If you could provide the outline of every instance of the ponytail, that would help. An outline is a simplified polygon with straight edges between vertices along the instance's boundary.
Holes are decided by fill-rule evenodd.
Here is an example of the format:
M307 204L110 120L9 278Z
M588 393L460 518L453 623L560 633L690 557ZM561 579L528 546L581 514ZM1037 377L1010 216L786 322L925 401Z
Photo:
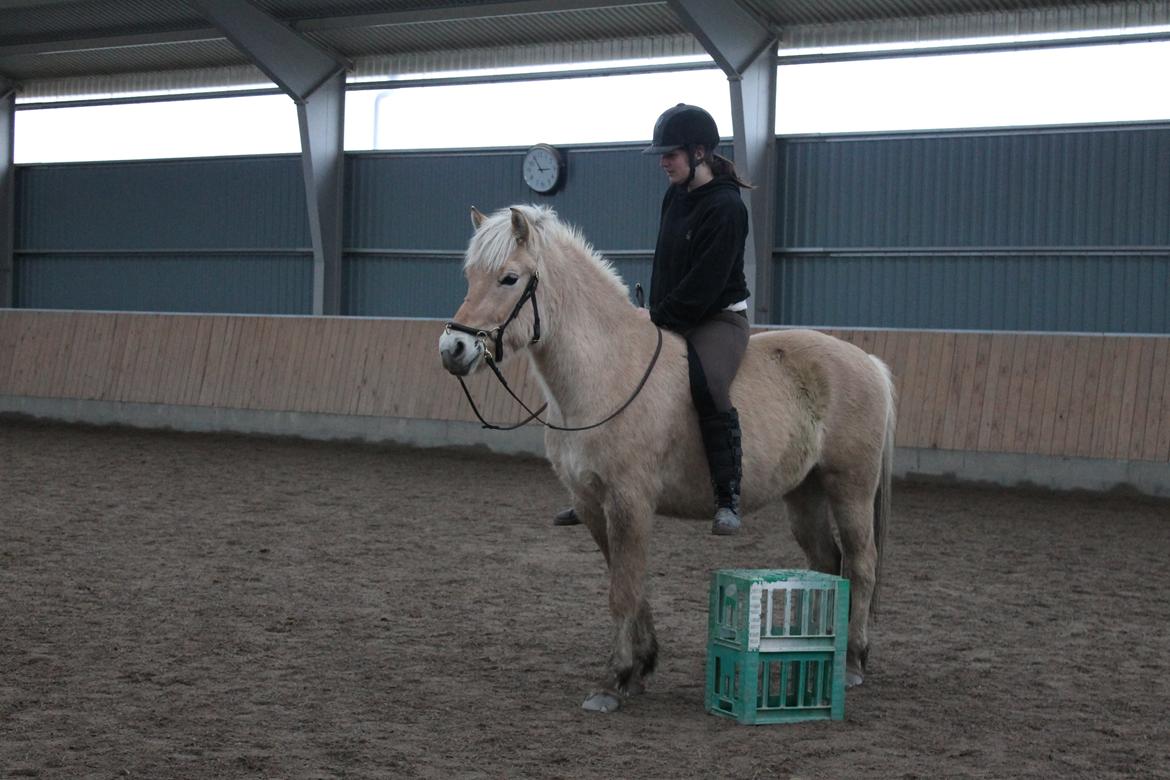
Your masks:
M728 176L741 188L754 189L754 185L747 182L742 179L737 172L734 164L731 160L713 152L705 159L715 177Z

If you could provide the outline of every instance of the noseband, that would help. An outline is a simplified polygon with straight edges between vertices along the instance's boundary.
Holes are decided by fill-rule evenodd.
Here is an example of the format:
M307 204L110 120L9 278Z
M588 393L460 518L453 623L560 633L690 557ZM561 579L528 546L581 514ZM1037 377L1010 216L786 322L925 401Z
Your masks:
M494 370L496 363L503 360L503 339L505 330L515 319L526 302L531 300L534 316L533 334L529 344L539 343L541 334L539 309L537 304L536 291L539 280L538 274L534 273L525 288L510 314L503 324L489 331L472 327L450 320L445 327L446 332L455 331L473 336L483 349L485 357ZM488 349L486 342L489 337L494 340L495 352Z

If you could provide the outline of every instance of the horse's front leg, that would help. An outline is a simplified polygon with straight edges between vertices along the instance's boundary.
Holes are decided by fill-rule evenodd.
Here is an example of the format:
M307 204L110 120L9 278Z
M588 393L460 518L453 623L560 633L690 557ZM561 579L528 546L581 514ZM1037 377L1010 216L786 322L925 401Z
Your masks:
M614 622L613 644L605 675L598 688L583 703L583 708L591 711L610 712L620 708L622 695L635 695L641 693L656 664L658 648L651 612L645 593L645 572L652 517L650 506L644 499L632 498L611 492L604 503L603 512L591 517L587 512L586 522L606 557L610 574L609 605Z

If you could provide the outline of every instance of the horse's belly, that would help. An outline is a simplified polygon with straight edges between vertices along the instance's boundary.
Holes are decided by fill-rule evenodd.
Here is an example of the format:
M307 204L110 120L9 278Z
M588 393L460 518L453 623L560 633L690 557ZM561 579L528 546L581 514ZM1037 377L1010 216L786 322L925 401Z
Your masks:
M778 425L774 420L770 425L749 405L741 408L743 453L742 464L741 505L744 511L751 511L777 502L787 493L799 485L816 463L822 446L823 426L809 418L798 422L790 418ZM706 457L696 435L693 452L679 445L664 461L664 478L657 506L660 514L680 517L709 518L714 510L714 492L707 465Z
M660 514L675 517L701 519L709 519L714 513L714 493L708 476L701 480L689 480L682 484L664 484L655 509Z

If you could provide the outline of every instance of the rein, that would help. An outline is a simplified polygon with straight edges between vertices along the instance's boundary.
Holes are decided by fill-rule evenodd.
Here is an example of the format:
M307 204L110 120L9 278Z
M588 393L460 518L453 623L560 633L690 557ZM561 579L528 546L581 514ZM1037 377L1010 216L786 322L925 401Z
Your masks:
M453 321L447 322L446 331L455 330L472 336L478 340L482 346L485 359L497 379L511 397L530 415L514 425L500 426L487 422L480 412L462 376L456 376L475 415L485 429L504 431L516 430L534 420L547 428L567 432L584 431L599 427L621 414L638 396L647 382L659 358L663 339L661 329L656 326L657 343L654 353L639 383L628 399L618 408L600 421L584 426L559 426L539 417L548 407L547 402L535 411L531 410L510 387L497 365L497 357L503 358L503 331L516 317L525 303L531 300L534 313L534 332L529 344L540 342L540 322L536 296L538 278L535 273L504 324L490 331L473 328ZM489 337L494 339L496 349L495 354L484 344ZM642 291L639 283L638 292Z

